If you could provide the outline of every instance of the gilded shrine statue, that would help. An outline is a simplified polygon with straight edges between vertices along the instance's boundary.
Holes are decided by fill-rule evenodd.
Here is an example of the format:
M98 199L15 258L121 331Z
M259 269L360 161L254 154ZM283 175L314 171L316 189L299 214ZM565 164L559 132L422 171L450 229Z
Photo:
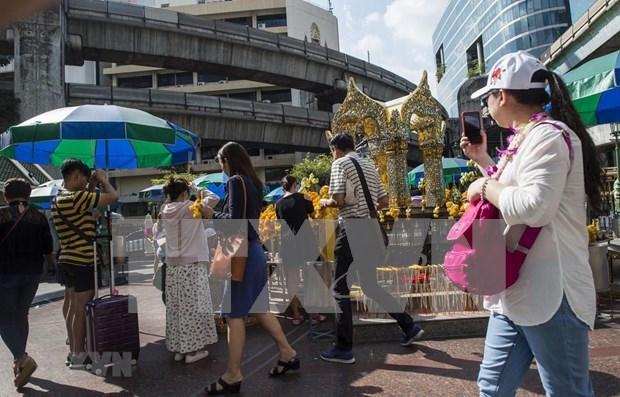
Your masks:
M375 164L389 195L390 208L402 208L410 206L410 197L407 182L407 155L411 133L417 133L418 143L423 155L425 174L425 202L428 207L441 206L445 200L443 171L441 163L444 140L445 124L442 120L440 108L431 95L425 70L420 83L410 95L384 103L376 101L361 92L355 83L354 79L350 78L347 96L332 120L332 131L325 131L329 140L336 133L347 133L353 137L357 145L365 139L368 144L370 158Z

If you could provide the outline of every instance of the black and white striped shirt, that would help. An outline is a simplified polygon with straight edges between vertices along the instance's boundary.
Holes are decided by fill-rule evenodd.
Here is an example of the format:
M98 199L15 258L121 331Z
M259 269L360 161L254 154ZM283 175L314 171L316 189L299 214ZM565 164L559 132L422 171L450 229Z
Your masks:
M372 201L376 205L379 199L388 195L375 168L374 164L367 160L360 157L354 152L350 152L345 156L334 161L331 168L329 195L332 196L339 193L344 194L346 181L347 179L352 183L357 201L355 205L345 206L339 209L339 218L367 218L370 216L363 190L357 171L353 163L349 157L354 157L359 163L365 177L371 197Z

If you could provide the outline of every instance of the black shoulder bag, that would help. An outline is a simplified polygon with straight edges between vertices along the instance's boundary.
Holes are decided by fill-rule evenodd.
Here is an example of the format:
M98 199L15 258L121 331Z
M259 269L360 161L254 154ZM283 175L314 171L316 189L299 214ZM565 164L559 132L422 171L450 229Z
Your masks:
M366 180L360 165L354 157L349 157L349 158L355 167L357 171L363 190L366 202L371 218L377 219L381 233L384 244L387 247L389 243L389 239L385 230L379 221L378 216L375 205L373 204L372 200Z

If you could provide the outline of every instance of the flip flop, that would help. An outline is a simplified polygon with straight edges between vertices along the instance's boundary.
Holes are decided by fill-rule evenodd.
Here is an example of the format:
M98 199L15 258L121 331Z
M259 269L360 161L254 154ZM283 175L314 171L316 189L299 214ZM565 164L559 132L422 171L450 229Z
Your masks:
M292 319L292 323L294 326L298 326L302 324L305 319L304 316L300 316L296 318L294 316Z
M286 362L279 360L274 368L270 371L269 375L273 377L283 375L290 370L300 370L300 358L296 357ZM279 367L282 367L282 370L279 370Z

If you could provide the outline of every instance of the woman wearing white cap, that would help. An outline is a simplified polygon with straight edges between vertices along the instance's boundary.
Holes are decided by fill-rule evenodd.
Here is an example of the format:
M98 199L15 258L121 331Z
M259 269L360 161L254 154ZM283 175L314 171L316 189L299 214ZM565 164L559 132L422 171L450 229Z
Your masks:
M460 145L466 155L477 163L485 176L471 184L467 194L471 201L486 200L500 209L504 220L509 227L507 241L520 236L526 226L542 228L526 258L516 283L500 293L485 297L484 305L491 313L486 338L484 355L478 380L481 396L514 396L534 358L547 396L594 396L589 374L588 331L593 328L596 313L594 284L588 261L588 246L585 203L595 212L600 210L602 180L601 165L593 142L572 104L566 87L558 75L547 70L541 62L526 52L520 51L502 57L492 68L486 86L474 93L471 98L482 98L483 103L499 126L512 129L514 133L507 150L502 152L500 161L496 165L487 153L486 134L481 144L473 144L463 135ZM549 102L552 106L549 115L542 110ZM545 89L548 85L550 94Z

